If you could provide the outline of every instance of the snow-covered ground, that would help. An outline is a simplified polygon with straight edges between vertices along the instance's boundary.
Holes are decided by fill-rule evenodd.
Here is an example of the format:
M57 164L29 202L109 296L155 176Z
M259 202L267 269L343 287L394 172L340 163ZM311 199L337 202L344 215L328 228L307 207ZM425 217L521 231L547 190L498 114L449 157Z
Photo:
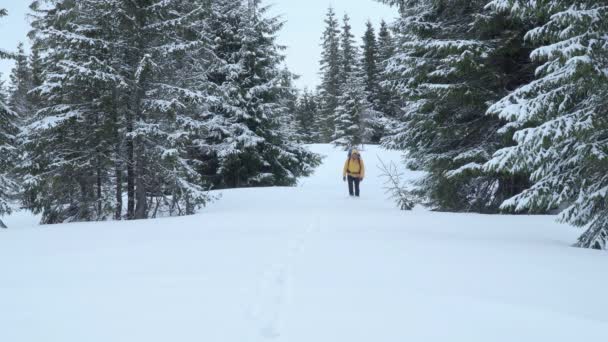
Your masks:
M499 216L433 213L420 208L410 212L399 212L384 195L377 167L377 155L388 161L398 161L400 155L370 147L363 153L369 176L362 184L362 199L349 199L340 175L345 153L320 144L310 148L328 157L313 177L303 180L298 188L274 188L225 191L222 199L197 216L133 222L89 223L36 227L28 214L18 214L3 220L12 228L0 231L0 342L126 342L183 341L230 342L261 341L311 342L404 341L563 341L602 340L608 333L608 253L571 248L579 232L571 227L556 224L553 217Z

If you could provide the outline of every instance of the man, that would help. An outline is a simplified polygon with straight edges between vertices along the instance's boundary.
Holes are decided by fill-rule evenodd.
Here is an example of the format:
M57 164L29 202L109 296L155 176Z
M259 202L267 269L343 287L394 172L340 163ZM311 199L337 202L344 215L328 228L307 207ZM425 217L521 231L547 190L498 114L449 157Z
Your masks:
M348 185L349 191L350 196L360 197L360 182L364 179L365 175L365 168L364 163L358 150L354 149L350 153L349 157L345 163L343 171L343 180L348 181Z

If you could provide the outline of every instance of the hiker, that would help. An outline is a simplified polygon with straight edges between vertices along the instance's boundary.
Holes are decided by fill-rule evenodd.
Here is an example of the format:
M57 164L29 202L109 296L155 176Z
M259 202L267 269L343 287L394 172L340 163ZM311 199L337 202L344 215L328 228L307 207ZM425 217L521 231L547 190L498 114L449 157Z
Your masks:
M343 181L348 181L348 185L349 191L350 196L360 197L360 182L364 180L365 174L365 168L364 163L358 150L354 149L349 153L349 156L344 166L343 173Z

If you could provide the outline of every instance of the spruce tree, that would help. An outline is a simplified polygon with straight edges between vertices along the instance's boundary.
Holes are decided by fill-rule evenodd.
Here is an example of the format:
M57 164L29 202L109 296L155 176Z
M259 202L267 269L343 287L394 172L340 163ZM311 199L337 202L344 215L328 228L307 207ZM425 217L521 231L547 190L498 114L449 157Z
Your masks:
M205 40L201 35L205 13L201 2L172 2L140 0L131 2L90 0L78 1L56 1L50 8L44 9L33 3L39 18L34 21L34 34L41 45L44 82L36 89L43 105L31 127L26 145L29 159L26 205L43 215L43 223L83 220L100 220L112 217L120 219L123 214L122 198L126 188L127 201L126 218L136 219L166 215L191 214L208 199L195 166L193 146L204 127L201 116L204 111L205 78L192 78L204 74L203 55Z
M104 137L108 122L103 99L112 83L119 83L119 77L110 73L112 69L108 64L110 43L106 41L95 17L102 9L94 5L93 1L73 2L75 1L59 1L49 7L42 7L37 1L31 6L37 16L33 23L35 39L45 43L40 47L46 51L42 66L48 76L36 90L43 104L29 126L25 142L26 160L24 167L26 193L24 205L36 213L42 213L42 223L57 223L69 221L101 220L106 218L111 204L106 195L108 189L104 180L108 178L108 153L110 140Z
M338 97L338 106L335 111L334 116L335 129L332 138L332 143L338 146L348 148L367 143L371 135L371 130L370 123L375 115L371 104L369 100L371 93L366 90L367 83L365 65L360 51L356 45L354 37L351 31L350 18L345 14L343 21L343 25L341 34L342 62L340 93Z
M340 75L341 86L345 83L347 79L351 77L351 73L356 72L356 73L360 72L360 67L359 60L360 52L356 44L354 35L352 33L352 27L350 23L350 17L345 13L342 23L342 30L340 34L341 60L340 59L341 64Z
M362 49L362 63L365 81L366 91L371 94L370 101L373 102L377 95L379 86L378 63L378 46L375 31L372 24L369 20L366 24L366 30L362 40L363 40Z
M388 25L385 21L381 21L380 27L377 40L378 50L377 54L379 74L378 91L373 103L375 109L378 113L379 119L373 124L377 130L374 142L379 136L381 141L390 131L388 128L399 116L403 102L401 96L396 90L392 81L396 75L391 74L390 69L392 69L391 62L395 56L395 42Z
M338 100L339 105L336 109L335 120L334 118L336 128L333 138L333 144L347 149L358 146L367 142L372 134L370 124L375 114L371 104L367 99L369 97L369 93L365 91L365 79L361 74L360 70L356 69L349 73L344 83L341 88L341 94Z
M30 106L30 119L34 116L36 112L40 105L40 100L38 96L36 91L32 91L39 87L43 84L43 70L42 59L40 55L40 47L39 49L40 42L34 41L32 45L32 49L29 60L29 68L31 76L31 90L28 94L28 103Z
M608 7L605 3L592 0L547 1L536 6L520 1L501 0L491 2L494 9L526 20L542 23L529 31L526 36L527 41L536 48L531 54L531 58L541 64L536 71L536 79L520 87L491 107L489 113L510 121L509 126L516 130L515 139L516 145L498 151L486 165L486 169L517 173L523 170L531 172L531 180L534 184L531 188L505 202L502 207L507 210L541 212L567 206L566 210L560 216L561 220L586 229L576 245L582 247L608 249L608 210L606 206L608 183L606 176L606 133L608 129L608 19Z
M276 43L276 36L283 24L278 18L266 15L268 8L261 5L261 1L247 1L217 0L212 2L211 16L209 20L210 40L214 42L213 53L214 59L209 70L209 80L214 83L217 95L221 100L214 104L210 110L213 115L213 125L208 143L210 148L203 158L207 166L204 173L218 187L242 187L253 186L294 185L298 177L308 175L318 163L317 157L298 145L290 136L290 125L286 125L286 119L291 114L285 104L286 99L291 96L290 81L294 76L281 67L285 57L282 53L283 47Z
M378 34L377 42L378 50L378 59L379 63L383 63L388 61L395 56L395 43L392 35L388 25L383 19L380 24L380 28Z
M127 209L128 218L142 219L157 215L160 207L172 215L192 214L194 210L207 201L207 195L194 166L196 162L190 149L191 140L206 130L202 113L207 93L208 84L203 63L208 41L204 31L207 15L205 1L161 1L141 0L129 3L119 2L120 9L137 20L131 21L127 18L121 23L125 30L122 43L134 48L127 50L127 78L129 102L125 119L125 135L128 198Z
M7 104L7 97L6 97L2 80L2 76L0 73L0 218L4 215L11 213L11 206L9 202L18 187L13 175L14 162L17 154L15 144L16 136L18 129L15 123L17 119L17 114L12 111ZM12 55L0 49L0 58L5 58ZM0 8L0 18L7 14L6 10ZM1 219L0 220L0 228L6 228Z
M365 91L369 94L367 99L372 106L376 114L369 122L371 135L370 142L375 143L379 143L384 134L384 128L385 124L383 119L384 113L381 111L388 105L382 102L382 88L380 84L381 77L380 72L380 53L375 31L372 24L369 20L366 25L366 30L362 40L362 59L361 63L365 84Z
M32 115L31 110L32 110L28 93L33 88L32 75L28 62L28 57L25 53L23 43L19 43L17 50L15 61L15 65L10 75L11 85L9 101L9 105L13 111L19 115L22 120L28 118Z
M483 164L489 160L494 152L510 143L510 137L500 133L504 123L500 118L484 115L490 104L503 96L506 91L506 82L522 76L520 69L510 70L508 65L503 63L507 47L522 51L511 42L517 42L522 29L502 16L486 12L487 0L419 0L415 1L382 1L400 5L401 17L396 25L399 33L398 53L388 62L388 71L393 77L393 85L404 98L404 111L398 119L399 123L385 142L386 146L406 150L411 154L410 167L427 171L427 176L417 184L419 194L431 208L450 211L496 212L503 200L522 191L527 185L524 175L513 175L483 171Z
M316 120L318 116L318 106L316 100L315 94L308 89L305 89L298 99L296 110L297 133L303 143L314 143L318 141L318 134L316 124Z
M0 218L4 215L11 213L11 207L9 201L14 195L18 187L13 174L14 162L17 156L16 149L16 135L18 131L16 124L17 118L17 114L12 111L6 103L6 97L4 93L4 86L0 80ZM0 228L6 228L6 227L0 219Z
M330 7L328 10L325 21L326 27L322 39L322 54L320 63L321 77L321 84L319 88L319 102L320 106L319 113L320 142L330 142L335 130L335 125L333 121L336 109L338 106L338 99L341 83L343 80L342 55L340 45L340 30L338 21L334 10Z

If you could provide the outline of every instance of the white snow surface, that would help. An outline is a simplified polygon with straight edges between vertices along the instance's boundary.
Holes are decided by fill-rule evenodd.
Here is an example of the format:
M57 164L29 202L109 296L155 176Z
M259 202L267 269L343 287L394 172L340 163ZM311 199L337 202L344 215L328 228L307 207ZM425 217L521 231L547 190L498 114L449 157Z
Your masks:
M490 341L569 341L602 340L608 332L608 253L569 247L580 233L577 229L555 223L554 216L499 216L435 213L419 207L410 212L400 212L382 191L376 156L399 163L399 154L368 146L362 153L368 170L360 199L350 199L340 176L346 153L324 145L312 145L310 149L327 156L318 171L295 188L269 188L223 191L223 198L196 216L132 222L82 223L36 227L31 216L21 213L3 219L11 228L0 232L0 341L15 342L126 342L185 341L226 342L263 341L315 342Z

